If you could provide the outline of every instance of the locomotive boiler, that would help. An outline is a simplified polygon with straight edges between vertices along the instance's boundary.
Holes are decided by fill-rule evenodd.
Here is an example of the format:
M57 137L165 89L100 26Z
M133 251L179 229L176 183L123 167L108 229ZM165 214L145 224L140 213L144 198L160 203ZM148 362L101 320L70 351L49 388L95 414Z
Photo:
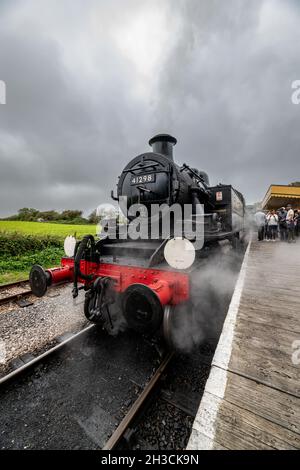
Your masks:
M109 332L115 332L121 321L129 327L142 334L153 336L162 334L168 342L172 344L172 326L179 311L182 316L192 300L191 279L196 271L201 269L201 260L226 239L236 249L243 239L245 202L242 194L230 185L219 184L210 187L208 174L185 163L181 165L174 162L173 149L177 140L168 134L159 134L150 139L151 152L143 153L130 160L119 176L116 193L112 191L111 196L118 204L125 217L106 221L99 236L88 235L77 241L69 237L65 242L66 256L62 258L60 267L45 270L37 264L31 268L30 283L33 294L43 296L49 286L64 281L73 281L73 298L82 288L85 292L84 312L87 318Z

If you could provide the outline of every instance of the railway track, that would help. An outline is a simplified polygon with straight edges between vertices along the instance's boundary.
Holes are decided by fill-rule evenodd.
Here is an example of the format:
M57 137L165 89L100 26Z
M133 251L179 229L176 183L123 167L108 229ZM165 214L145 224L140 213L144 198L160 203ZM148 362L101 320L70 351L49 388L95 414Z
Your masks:
M140 394L103 448L103 450L119 450L123 449L138 450L160 449L175 450L184 450L191 431L192 424L199 406L202 391L210 370L214 347L204 354L198 351L195 358L186 356L182 357L172 351L166 354L154 374L144 388L141 387ZM151 421L155 421L153 428L157 442L155 444L145 437L144 429L149 430ZM193 389L193 381L191 377L197 368L202 369L201 380L197 382L197 390ZM170 443L170 434L179 435ZM176 384L177 379L182 379L182 383ZM168 419L170 421L169 430L167 423Z
M118 426L103 448L103 450L112 450L116 448L122 439L126 437L126 433L142 411L147 401L155 390L163 374L170 363L174 355L174 352L169 352L162 361L160 365L154 374L140 394L137 399L129 410L126 415Z
M32 292L29 285L29 280L24 280L20 281L17 281L12 283L0 285L0 305L3 305L26 297L31 294L32 294Z
M22 280L11 283L0 285L0 306L13 302L15 302L19 300L27 297L33 294L29 284L29 280ZM50 287L51 289L55 289L60 286L69 283L67 282L62 282Z
M6 375L0 379L0 411L1 417L0 448L5 449L27 448L50 449L102 449L126 414L127 410L141 393L136 384L147 384L160 362L158 351L150 344L130 333L121 335L116 338L101 334L93 324Z
M147 414L158 398L168 406L184 409L183 399L167 396L165 379L182 373L177 367L177 355L175 362L173 352L167 352L161 359L153 347L129 333L118 338L102 336L94 325L90 325L78 333L74 334L0 379L0 413L3 418L1 432L5 431L0 440L3 449L10 448L70 449L74 448L110 450L124 448L134 448L140 425L147 421ZM50 435L41 437L40 425L35 429L39 421L42 427L46 418L45 426ZM198 356L191 367L198 365ZM197 389L196 398L200 400L200 395ZM71 425L72 433L68 432ZM163 430L162 424L159 428Z
M85 334L92 329L95 328L95 324L91 324L77 333L67 335L66 339L57 339L57 344L41 354L37 356L32 358L26 362L19 358L19 362L24 363L12 371L0 378L0 387L5 384L14 379L35 366L42 361L46 359L65 347L73 341Z
M0 413L1 417L0 448L7 449L116 449L124 447L138 449L184 449L209 371L213 350L190 355L183 360L168 353L162 360L157 350L138 335L131 332L120 333L115 337L101 334L93 324L85 329L66 339L41 355L30 360L0 379ZM227 299L221 307L225 316L227 308ZM220 303L216 302L216 308L220 308ZM191 381L192 387L187 386Z
M201 396L202 385L197 383L195 391L183 388L165 383L184 375L186 367L178 368L178 357L168 353L162 358L154 347L133 333L127 332L114 337L101 334L95 325L90 325L82 331L65 339L44 353L30 360L0 379L0 414L3 418L0 433L0 448L7 449L35 448L40 449L99 449L110 450L126 448L141 449L184 449ZM195 371L205 370L209 371L211 352L205 357L191 355L193 363L184 381L189 381ZM47 431L45 436L41 431L44 427ZM203 389L206 380L204 372ZM60 423L66 423L66 429ZM6 432L1 436L2 428Z

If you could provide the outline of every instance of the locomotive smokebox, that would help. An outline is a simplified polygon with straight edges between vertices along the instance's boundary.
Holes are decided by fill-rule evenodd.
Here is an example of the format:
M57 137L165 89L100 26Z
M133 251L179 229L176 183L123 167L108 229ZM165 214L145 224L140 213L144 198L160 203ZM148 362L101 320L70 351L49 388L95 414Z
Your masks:
M149 145L151 146L154 153L162 154L171 160L173 160L173 147L177 142L176 138L170 135L166 134L159 134L152 137L149 141Z

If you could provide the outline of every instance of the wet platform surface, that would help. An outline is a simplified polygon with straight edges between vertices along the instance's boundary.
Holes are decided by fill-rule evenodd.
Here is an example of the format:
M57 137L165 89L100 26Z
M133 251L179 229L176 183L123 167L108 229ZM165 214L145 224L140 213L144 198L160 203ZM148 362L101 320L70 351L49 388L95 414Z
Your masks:
M211 370L196 418L187 449L300 449L300 241L295 244L251 241L248 247L212 364Z

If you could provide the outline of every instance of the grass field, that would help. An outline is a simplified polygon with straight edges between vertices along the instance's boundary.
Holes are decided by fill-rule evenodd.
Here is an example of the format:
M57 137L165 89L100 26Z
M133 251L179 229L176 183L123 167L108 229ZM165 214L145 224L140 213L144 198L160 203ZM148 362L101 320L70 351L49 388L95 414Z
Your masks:
M64 254L63 248L53 247L48 247L41 251L29 252L16 256L0 257L0 284L3 284L20 280L27 279L31 268L35 264L40 264L45 268L49 268L55 266L59 266L61 258Z
M34 222L12 221L0 221L0 232L15 232L27 234L38 235L49 235L60 236L64 238L68 235L73 235L76 233L77 237L89 234L95 235L96 231L96 226L92 225L78 225L58 224L54 223Z
M56 266L60 264L60 258L64 255L63 244L64 238L68 235L75 235L80 239L83 235L90 234L95 235L96 231L96 226L92 225L75 225L35 222L9 221L0 221L0 284L7 283L28 278L29 272L32 265L36 263L41 265L45 268Z

